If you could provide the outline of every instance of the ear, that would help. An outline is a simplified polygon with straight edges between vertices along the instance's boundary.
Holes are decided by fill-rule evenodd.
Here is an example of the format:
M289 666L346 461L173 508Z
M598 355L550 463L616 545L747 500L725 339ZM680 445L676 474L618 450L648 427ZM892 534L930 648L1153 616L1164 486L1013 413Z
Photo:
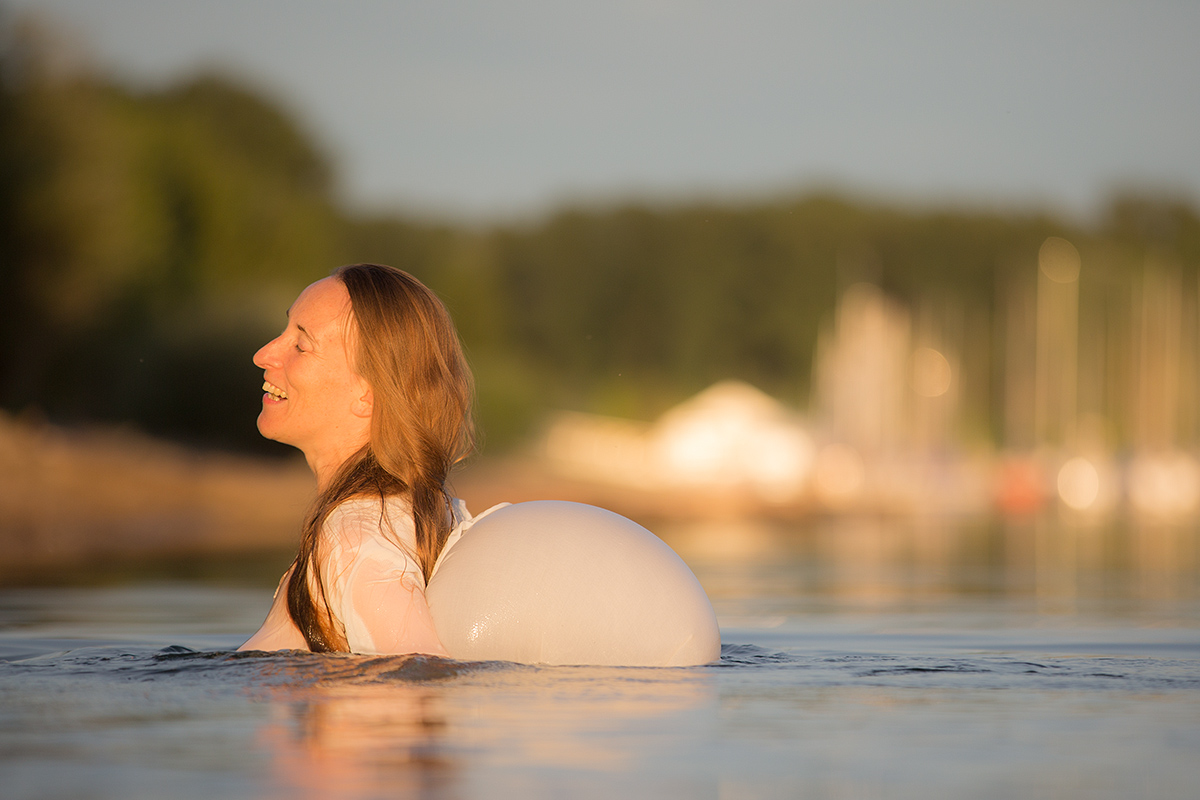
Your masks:
M360 396L355 400L352 406L352 413L360 418L371 419L373 412L373 392L371 388L364 380L360 380L361 392Z

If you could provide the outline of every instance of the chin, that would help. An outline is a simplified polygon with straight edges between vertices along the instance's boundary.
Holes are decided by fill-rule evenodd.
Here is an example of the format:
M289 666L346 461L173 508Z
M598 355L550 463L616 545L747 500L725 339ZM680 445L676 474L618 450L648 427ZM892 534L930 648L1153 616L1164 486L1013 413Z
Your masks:
M256 424L260 435L267 439L277 441L281 441L277 432L273 430L270 422L264 419L264 414L260 414Z

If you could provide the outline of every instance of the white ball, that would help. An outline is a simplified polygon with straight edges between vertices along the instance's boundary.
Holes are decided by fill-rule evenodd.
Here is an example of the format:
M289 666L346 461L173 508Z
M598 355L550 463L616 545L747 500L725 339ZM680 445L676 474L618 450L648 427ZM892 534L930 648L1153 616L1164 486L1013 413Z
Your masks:
M428 584L426 594L439 637L452 657L465 660L503 660L526 663L649 666L681 666L707 663L720 658L720 636L714 611L702 587L684 562L661 540L633 521L598 507L563 501L534 501L505 506L484 515L448 550Z

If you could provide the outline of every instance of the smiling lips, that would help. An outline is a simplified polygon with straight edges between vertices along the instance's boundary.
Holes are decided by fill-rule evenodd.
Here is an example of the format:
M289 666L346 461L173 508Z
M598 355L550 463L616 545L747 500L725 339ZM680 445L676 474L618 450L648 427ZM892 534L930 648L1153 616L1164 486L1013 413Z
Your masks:
M267 395L271 399L275 401L282 401L287 399L286 392L268 381L264 381L262 388Z

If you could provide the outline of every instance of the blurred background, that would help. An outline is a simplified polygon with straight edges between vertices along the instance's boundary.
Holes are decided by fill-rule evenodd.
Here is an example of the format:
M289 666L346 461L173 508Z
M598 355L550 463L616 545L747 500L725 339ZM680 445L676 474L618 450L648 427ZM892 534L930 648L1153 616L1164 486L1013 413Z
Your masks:
M1173 2L924 3L622 2L575 8L551 2L353 3L6 0L0 11L0 559L14 581L42 567L163 553L253 552L287 547L312 486L296 456L256 434L260 376L249 356L283 326L285 310L301 288L343 262L378 261L409 270L445 298L477 374L483 449L456 484L475 508L499 501L555 496L604 504L642 520L704 520L959 519L990 532L975 549L994 549L1008 525L1189 527L1200 508L1200 187L1199 6ZM693 553L753 550L775 534L729 524L718 537L688 529ZM1195 577L1196 539L1167 538L1151 560ZM1140 546L1122 532L1095 556ZM868 540L851 558L891 546Z

